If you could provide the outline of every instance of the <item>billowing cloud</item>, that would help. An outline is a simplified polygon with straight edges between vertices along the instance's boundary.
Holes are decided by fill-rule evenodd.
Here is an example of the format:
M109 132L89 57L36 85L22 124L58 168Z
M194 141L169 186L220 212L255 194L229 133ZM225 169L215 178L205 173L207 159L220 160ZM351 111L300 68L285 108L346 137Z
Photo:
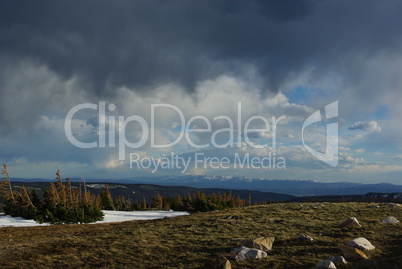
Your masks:
M196 115L201 115L212 121L211 132L227 126L224 120L213 122L215 116L226 115L232 119L236 119L238 102L242 103L244 119L260 114L266 118L286 116L277 129L277 144L295 168L320 170L323 166L301 149L301 128L304 120L315 111L334 101L339 100L340 130L363 130L367 132L354 135L340 133L339 143L357 151L366 160L366 154L379 149L368 149L364 137L375 136L381 151L396 157L400 152L388 152L402 149L402 131L400 122L402 96L400 92L402 83L402 34L400 30L402 6L401 1L329 1L307 0L289 4L281 1L241 1L211 0L192 2L182 0L164 1L111 0L65 1L38 0L34 1L1 1L0 6L0 146L2 161L27 165L26 176L35 163L69 167L77 173L96 171L99 176L111 171L123 177L125 165L118 161L116 148L98 148L84 151L71 145L65 136L63 125L66 114L74 106L83 103L97 104L101 101L117 106L113 116L140 115L150 124L150 104L175 104L184 114L186 120ZM82 141L96 141L99 137L97 111L78 113L73 122L73 134ZM157 143L167 143L176 137L181 124L176 115L170 112L159 112L154 130ZM306 142L325 150L325 119L320 129L311 127L305 134ZM261 132L250 135L254 142L262 144L272 141L272 132ZM127 140L136 141L141 134L139 127L131 124L127 129ZM211 134L197 133L191 136L195 143L205 143L211 140ZM182 140L174 150L184 154L195 150ZM354 167L361 165L357 157L342 155L341 163L353 163ZM139 150L146 156L158 155L147 144ZM260 128L261 122L253 121L249 128ZM360 122L350 125L358 119L375 119L376 121ZM299 176L297 171L287 174ZM117 129L116 136L123 130Z
M381 131L381 127L379 125L376 121L370 121L368 122L357 122L348 128L350 130L361 130L369 132L379 132Z

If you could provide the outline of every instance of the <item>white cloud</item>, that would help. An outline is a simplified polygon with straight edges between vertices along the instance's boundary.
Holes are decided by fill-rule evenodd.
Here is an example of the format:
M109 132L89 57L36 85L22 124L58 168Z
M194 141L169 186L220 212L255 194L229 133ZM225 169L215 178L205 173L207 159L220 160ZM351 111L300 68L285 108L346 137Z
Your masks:
M251 116L260 115L266 118L271 125L273 117L286 116L286 120L281 121L277 127L277 148L254 149L241 141L242 148L230 148L208 151L209 156L232 156L236 152L243 155L249 153L251 158L268 156L269 152L275 153L277 157L285 157L287 164L287 170L266 171L261 169L213 171L199 167L186 172L190 173L209 173L234 174L241 173L248 176L274 175L279 178L299 177L299 171L304 171L302 175L306 177L320 171L334 171L308 153L301 144L301 124L317 108L291 103L286 95L281 92L267 95L262 94L258 85L251 86L240 79L222 75L216 79L199 82L194 93L189 94L176 84L168 84L157 87L149 94L124 87L116 89L116 96L102 99L86 96L85 91L85 83L76 78L64 79L57 76L45 67L30 63L18 68L9 74L3 70L1 74L3 88L8 90L2 92L3 111L16 111L6 114L9 118L7 122L19 124L26 132L15 132L14 127L9 131L15 133L2 138L0 145L3 151L3 160L24 160L24 167L16 162L10 162L11 167L18 168L13 176L29 176L29 170L40 176L52 175L60 167L67 176L115 177L138 176L137 171L129 170L127 162L123 163L118 161L118 148L109 148L85 150L76 148L67 141L63 128L64 118L68 110L77 104L88 102L96 104L100 101L106 101L106 105L112 103L116 105L116 110L106 115L123 116L140 115L150 125L150 104L171 104L176 106L183 112L186 122L193 116L202 115L212 122L212 132L195 134L191 136L195 143L200 144L211 142L211 133L221 128L228 128L224 121L214 121L214 116L225 115L233 120L235 132L237 132L238 102L242 104L242 126ZM175 139L181 126L177 113L162 109L158 112L154 130L157 144L165 144ZM73 132L79 141L88 142L97 141L97 110L92 113L77 114L72 124ZM144 156L154 156L173 151L179 154L191 153L194 149L184 139L175 147L157 151L150 148L148 143L138 151L128 149L126 154L141 151ZM377 164L366 164L363 158L355 158L350 154L341 153L339 168L353 171L366 166L373 169L381 166ZM325 125L321 128L306 129L305 138L319 148L325 148ZM272 132L250 133L249 137L254 143L271 145ZM372 121L365 123L356 123L354 128L365 130L369 133L381 130L379 124ZM138 141L142 130L129 125L126 130L127 139L132 142ZM353 136L340 138L340 145L347 145L358 140L366 134L358 134ZM253 121L249 128L261 128L261 122ZM43 165L51 166L50 171L39 171ZM25 105L16 110L13 104L20 102ZM116 128L116 139L122 130ZM106 116L106 128L110 127ZM346 152L349 148L341 147ZM25 89L33 88L32 92ZM364 151L356 150L359 154Z
M390 158L396 161L402 161L402 154L399 154L395 155L390 157Z
M350 130L361 130L366 131L371 133L375 132L379 132L381 131L381 127L379 125L376 121L371 121L367 122L354 122L356 123L348 128Z

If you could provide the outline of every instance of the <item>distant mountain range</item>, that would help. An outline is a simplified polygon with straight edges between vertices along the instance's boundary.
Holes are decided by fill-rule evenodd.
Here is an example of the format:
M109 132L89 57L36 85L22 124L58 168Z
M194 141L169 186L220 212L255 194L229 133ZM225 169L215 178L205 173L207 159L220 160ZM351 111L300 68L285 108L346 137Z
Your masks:
M148 203L151 203L152 199L156 192L165 197L176 197L177 195L184 196L198 192L202 192L206 194L219 193L224 194L230 191L232 192L232 196L247 200L250 194L253 203L268 202L266 201L281 202L287 201L292 202L321 202L326 201L331 202L344 201L389 202L396 202L400 203L402 200L402 192L398 193L369 193L361 195L327 195L305 196L297 196L270 192L266 192L254 190L244 190L216 188L197 188L185 186L172 186L149 184L137 184L117 183L97 182L99 183L87 182L86 187L91 193L97 195L108 186L114 198L121 195L134 201L141 202L144 197ZM19 182L13 181L13 188L18 191L23 184L28 190L35 190L39 197L43 197L43 193L50 187L49 182ZM80 182L72 182L73 188L77 188ZM0 203L4 202L0 196Z
M247 200L250 194L252 198L252 202L265 202L269 200L277 202L292 200L295 196L286 194L282 194L249 190L224 189L216 188L209 188L203 189L184 186L167 186L148 184L138 184L116 183L97 183L87 182L86 186L87 190L96 195L100 193L107 185L113 197L115 198L120 195L122 195L134 201L141 202L144 197L148 203L151 203L152 199L156 192L165 197L176 197L177 195L184 196L198 192L202 192L206 194L219 193L224 194L230 191L232 192L232 196ZM35 191L39 197L43 197L43 194L50 186L49 182L14 182L12 184L14 189L19 190L23 184L28 190L35 190ZM79 182L73 182L72 185L75 189L79 186ZM2 202L1 197L0 202Z
M298 196L334 195L360 195L372 192L383 193L389 193L402 192L402 185L396 185L387 183L371 184L351 183L345 182L329 183L325 183L308 180L271 180L255 178L243 177L217 176L209 176L187 175L189 176L169 177L148 178L147 183L153 183L161 185L182 185L200 188L224 188L250 190L256 190L264 192L269 192L280 193ZM135 178L127 180L139 180L139 178Z
M256 178L229 176L214 176L192 175L187 175L183 176L146 177L138 177L123 179L87 179L86 183L97 182L95 183L107 182L115 184L150 184L164 186L172 186L169 190L173 190L178 188L173 186L177 186L206 189L243 190L284 194L292 196L308 196L343 195L363 195L369 193L402 193L402 185L396 185L387 183L369 184L341 182L333 183L325 183L308 180L271 180ZM23 181L28 182L42 182L50 180L38 179L12 179L13 182ZM81 179L76 178L71 180L76 182L81 181Z

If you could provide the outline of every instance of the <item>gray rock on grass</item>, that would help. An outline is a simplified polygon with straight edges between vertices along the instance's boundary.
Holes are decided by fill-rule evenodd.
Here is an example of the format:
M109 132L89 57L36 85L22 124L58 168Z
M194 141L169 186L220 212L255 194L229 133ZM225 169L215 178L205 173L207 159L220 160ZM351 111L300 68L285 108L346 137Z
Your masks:
M298 239L302 241L305 241L312 242L314 239L308 235L301 235Z
M399 219L398 221L395 217L391 216L389 216L387 217L383 219L382 218L382 223L388 224L392 224L399 223Z
M363 237L358 237L360 238L356 238L347 243L347 246L352 247L359 249L363 251L369 251L375 249L375 248L367 239Z
M257 249L249 248L242 246L237 248L236 248L231 251L231 257L235 259L236 260L245 260L260 259L265 258L267 257L267 253L263 251Z
M341 227L361 227L360 223L358 221L355 217L350 217L341 224Z

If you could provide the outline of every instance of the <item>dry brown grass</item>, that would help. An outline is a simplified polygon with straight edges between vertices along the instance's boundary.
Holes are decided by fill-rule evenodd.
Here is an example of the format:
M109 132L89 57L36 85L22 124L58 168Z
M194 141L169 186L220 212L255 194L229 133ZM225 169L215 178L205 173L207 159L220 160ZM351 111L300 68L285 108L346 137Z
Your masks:
M232 261L232 268L313 268L316 262L327 257L339 254L338 246L356 237L366 237L377 248L369 254L371 260L351 263L345 268L402 268L402 224L386 225L380 223L381 218L391 215L402 221L402 209L385 206L378 208L368 208L368 204L347 203L339 204L326 203L319 207L314 204L291 203L257 206L204 213L198 213L188 216L148 221L137 221L109 224L65 225L42 227L0 228L0 268L202 268L210 255L218 253L228 257L231 248L236 247L241 240L249 237L272 236L276 238L273 248L268 254L268 259L249 261ZM361 222L362 227L353 229L339 228L341 222L352 215ZM298 242L297 237L302 234L308 234L315 239L312 243Z

